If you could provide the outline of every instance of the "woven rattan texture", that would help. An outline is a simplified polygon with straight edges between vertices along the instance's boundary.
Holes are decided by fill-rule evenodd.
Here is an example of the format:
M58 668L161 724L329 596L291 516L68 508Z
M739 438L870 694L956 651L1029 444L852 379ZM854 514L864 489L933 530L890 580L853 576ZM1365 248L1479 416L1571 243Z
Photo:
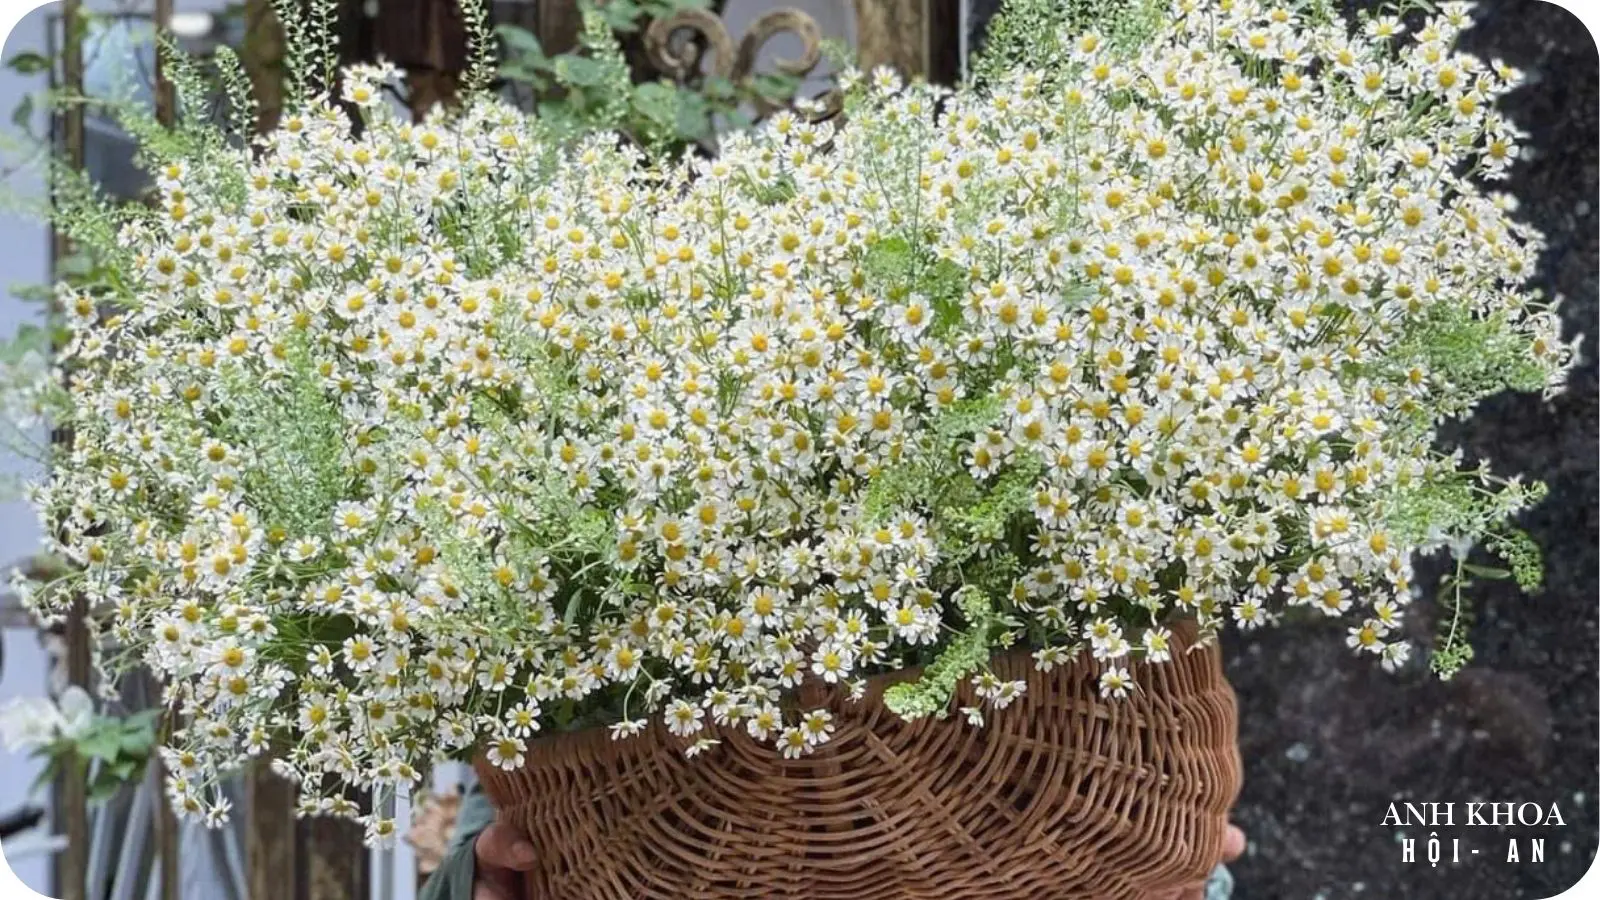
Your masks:
M722 900L768 898L819 900L1035 900L1135 900L1149 890L1202 881L1218 859L1228 812L1240 785L1235 699L1214 647L1177 654L1173 663L1133 667L1142 690L1122 701L1098 697L1096 664L1087 660L1044 674L1020 651L996 657L992 667L1001 678L1027 680L1024 697L977 728L957 716L906 723L880 705L881 692L894 676L876 679L864 700L852 704L836 693L807 692L834 710L837 728L833 740L807 759L787 760L736 730L723 730L721 745L693 759L684 758L678 741L658 726L633 739L614 741L603 728L558 735L533 743L524 770L506 773L479 760L478 771L502 818L525 828L538 851L538 864L528 877L528 900Z

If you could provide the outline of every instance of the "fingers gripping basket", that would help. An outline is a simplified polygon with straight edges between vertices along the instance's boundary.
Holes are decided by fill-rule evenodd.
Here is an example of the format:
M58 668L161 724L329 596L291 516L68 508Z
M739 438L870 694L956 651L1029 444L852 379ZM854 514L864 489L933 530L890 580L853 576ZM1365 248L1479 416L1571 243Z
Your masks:
M1218 858L1228 811L1240 786L1235 700L1215 647L1177 652L1171 664L1133 666L1139 690L1122 701L1098 697L1098 667L1090 660L1040 673L1026 652L1011 652L992 661L997 676L1027 681L1026 694L979 729L960 716L905 722L881 705L882 690L906 673L877 678L859 702L818 690L804 700L828 704L837 718L834 738L811 756L791 761L736 729L723 729L720 745L694 759L684 758L680 742L658 725L634 738L615 742L603 728L556 735L533 743L523 769L507 773L478 760L479 775L501 818L524 827L538 851L538 863L528 877L528 900L803 898L810 900L959 900L1037 898L1115 900L1202 880Z

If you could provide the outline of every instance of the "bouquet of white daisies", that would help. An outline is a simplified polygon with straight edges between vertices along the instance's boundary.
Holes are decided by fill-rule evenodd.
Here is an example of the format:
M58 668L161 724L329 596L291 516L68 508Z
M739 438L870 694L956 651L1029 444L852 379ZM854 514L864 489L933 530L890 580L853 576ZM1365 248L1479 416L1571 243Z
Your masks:
M101 277L60 290L72 336L27 400L72 435L32 495L73 574L27 591L46 618L86 596L106 642L105 667L144 663L166 678L175 724L168 794L182 813L222 818L219 777L261 754L302 785L305 811L358 813L341 790L404 791L435 760L474 752L514 768L541 731L604 724L623 739L656 718L690 742L730 723L799 756L830 739L829 713L800 708L790 690L809 677L853 687L875 672L930 661L939 675L892 689L888 704L906 717L944 712L953 682L975 679L987 703L1004 707L1022 687L985 671L995 649L1023 643L1045 667L1087 652L1102 661L1105 695L1138 691L1125 662L1167 658L1174 617L1254 627L1297 605L1348 621L1350 646L1392 667L1407 660L1395 630L1413 593L1413 555L1486 544L1527 584L1538 582L1538 552L1506 519L1541 493L1434 448L1438 426L1498 390L1559 391L1574 357L1550 305L1526 286L1543 245L1488 186L1516 160L1518 132L1493 106L1519 73L1451 50L1468 18L1457 3L1409 34L1397 18L1374 17L1355 30L1320 7L1181 1L1107 28L1064 34L1053 59L956 92L846 75L840 123L781 113L755 132L728 136L717 159L647 160L608 135L563 145L535 119L481 93L416 125L381 100L384 68L349 69L333 98L310 89L277 130L249 147L193 120L147 144L160 202L80 221L79 237L102 254ZM1448 672L1470 646L1450 627L1435 659ZM373 841L393 836L392 820L365 817Z

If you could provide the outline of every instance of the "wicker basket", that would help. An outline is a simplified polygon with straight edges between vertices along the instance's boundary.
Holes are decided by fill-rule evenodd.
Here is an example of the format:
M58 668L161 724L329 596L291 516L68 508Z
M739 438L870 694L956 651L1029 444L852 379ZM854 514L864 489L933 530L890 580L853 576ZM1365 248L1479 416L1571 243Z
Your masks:
M619 742L602 728L557 735L533 743L524 769L505 773L479 759L477 770L502 819L522 825L538 850L538 863L527 877L527 900L718 900L780 898L816 900L958 900L1039 898L1135 900L1150 891L1202 881L1218 859L1228 811L1241 783L1235 700L1215 647L1176 653L1172 664L1133 667L1142 690L1119 702L1098 698L1096 665L1090 661L1039 673L1025 652L997 656L992 668L1002 678L1027 680L1027 692L1007 710L989 713L986 727L970 727L961 716L905 722L881 706L881 690L905 673L877 678L859 703L812 688L807 699L829 704L835 715L835 737L811 757L789 761L735 729L723 729L721 746L686 760L679 741L659 726Z

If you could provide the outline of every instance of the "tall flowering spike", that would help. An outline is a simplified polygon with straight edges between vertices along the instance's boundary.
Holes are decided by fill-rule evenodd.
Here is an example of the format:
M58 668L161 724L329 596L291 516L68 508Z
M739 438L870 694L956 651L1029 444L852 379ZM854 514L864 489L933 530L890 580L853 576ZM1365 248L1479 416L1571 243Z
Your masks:
M827 741L833 723L789 694L809 678L859 691L865 673L930 659L943 684L906 691L907 710L941 713L954 686L969 680L990 708L1007 706L1022 688L982 672L988 647L1027 639L1043 668L1091 653L1108 696L1137 691L1128 662L1167 659L1172 616L1253 627L1296 605L1346 619L1352 648L1398 666L1416 551L1480 538L1510 549L1536 575L1536 560L1502 525L1537 489L1495 479L1431 448L1439 423L1499 389L1559 391L1573 357L1551 307L1525 286L1543 245L1484 184L1511 166L1520 134L1493 107L1516 73L1449 49L1466 17L1450 5L1413 34L1381 18L1356 33L1285 7L1180 3L1139 42L1066 34L1056 72L1017 72L985 90L946 96L875 73L841 126L780 114L758 132L728 137L722 157L648 169L611 137L555 146L540 123L489 99L416 125L396 118L380 100L385 70L352 70L340 89L365 119L356 137L340 106L307 104L251 152L221 147L161 167L155 211L124 228L118 315L96 316L96 296L77 303L61 364L74 374L56 415L75 435L35 498L61 551L81 569L28 595L46 615L85 591L124 645L170 680L181 723L168 754L168 795L184 815L221 820L219 774L269 751L306 791L306 810L355 815L341 786L392 792L436 759L479 751L514 768L541 731L595 721L626 738L656 720L697 749L736 726L797 757ZM370 838L388 841L393 823L368 819Z

